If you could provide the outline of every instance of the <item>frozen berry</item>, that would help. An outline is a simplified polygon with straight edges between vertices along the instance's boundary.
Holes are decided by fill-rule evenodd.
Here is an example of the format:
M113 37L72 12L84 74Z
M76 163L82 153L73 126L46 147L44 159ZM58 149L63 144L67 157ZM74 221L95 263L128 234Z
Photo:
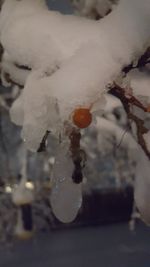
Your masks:
M79 108L75 110L73 116L73 123L78 127L82 129L82 128L86 128L91 124L92 120L92 114L91 114L89 109L87 108Z

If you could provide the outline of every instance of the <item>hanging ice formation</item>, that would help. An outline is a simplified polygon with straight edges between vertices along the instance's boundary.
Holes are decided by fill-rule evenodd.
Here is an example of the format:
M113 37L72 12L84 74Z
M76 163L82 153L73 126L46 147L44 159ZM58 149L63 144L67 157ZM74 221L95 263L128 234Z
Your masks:
M18 207L17 213L17 223L15 231L16 236L21 239L28 239L32 237L33 233L33 227L32 208L32 203L34 199L34 194L33 190L29 189L27 186L27 152L25 148L26 147L23 147L22 160L22 166L21 173L22 177L18 185L14 188L12 196L12 200L14 204Z
M54 166L52 184L52 190L50 198L52 209L56 217L61 221L65 223L68 223L74 220L81 206L82 202L82 183L75 183L72 178L72 174L73 170L74 167L68 150L68 146L64 143L60 145L56 154L56 161Z

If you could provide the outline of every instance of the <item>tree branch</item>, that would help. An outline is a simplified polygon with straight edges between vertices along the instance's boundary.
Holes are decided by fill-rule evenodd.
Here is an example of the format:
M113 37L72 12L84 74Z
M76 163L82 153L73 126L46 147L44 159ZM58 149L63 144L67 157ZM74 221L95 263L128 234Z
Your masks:
M113 85L115 86L111 88L110 93L120 99L126 112L129 121L133 121L136 125L137 129L137 139L140 146L141 146L145 153L148 157L150 160L150 153L145 142L143 135L149 131L144 125L144 121L143 120L139 118L131 112L131 106L136 106L145 112L149 111L148 110L148 108L143 105L140 101L133 96L127 97L125 93L125 89L122 88L116 84Z

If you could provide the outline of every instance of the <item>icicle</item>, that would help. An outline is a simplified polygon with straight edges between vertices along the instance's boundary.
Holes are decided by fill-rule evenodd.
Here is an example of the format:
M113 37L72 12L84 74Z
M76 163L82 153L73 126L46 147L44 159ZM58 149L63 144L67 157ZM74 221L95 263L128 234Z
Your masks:
M33 236L33 228L32 209L32 204L31 206L34 197L33 196L33 190L29 189L26 187L27 181L25 177L24 176L21 180L20 184L17 186L13 192L12 196L13 202L17 207L18 205L18 219L16 228L15 233L19 239L27 239Z
M27 159L26 150L24 149L22 157L22 171L21 169L22 178L19 184L14 190L12 196L13 203L17 206L18 206L18 219L15 232L18 238L23 239L29 239L33 234L33 228L32 209L32 203L34 198L33 193L33 188L31 189L29 189L27 181L27 176L26 169Z
M44 180L44 188L48 190L50 190L52 185L52 182L51 182L53 179L53 172L55 160L55 158L56 157L53 156L49 157L49 158L45 160L44 169L44 173L45 173L47 178L45 182Z
M68 223L74 220L81 206L82 202L82 187L81 183L79 184L75 184L72 179L72 174L74 166L73 165L71 157L68 151L67 150L67 146L68 145L64 144L59 147L59 148L57 152L53 173L52 190L50 198L52 208L55 215L58 219L64 223Z

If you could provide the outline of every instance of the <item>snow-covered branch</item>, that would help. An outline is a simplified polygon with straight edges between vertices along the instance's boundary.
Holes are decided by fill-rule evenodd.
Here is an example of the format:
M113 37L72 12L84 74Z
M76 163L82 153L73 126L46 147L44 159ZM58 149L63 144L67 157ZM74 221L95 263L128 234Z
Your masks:
M24 137L30 149L36 150L44 135L47 129L55 132L63 126L64 121L71 120L71 115L75 108L79 106L89 107L99 99L101 98L108 84L113 82L117 77L125 66L129 64L139 55L140 55L148 44L149 40L150 5L148 0L141 1L133 0L121 0L116 8L107 16L98 22L73 16L67 16L47 10L44 1L27 1L5 0L0 17L0 39L5 52L3 57L2 66L5 71L9 73L11 79L17 82L21 79L24 86L24 90L22 95L23 103L17 111L13 111L13 121L17 123L14 114L18 112L24 115L19 123L23 125ZM20 66L28 66L32 71L16 69L16 64ZM48 115L53 113L52 117ZM23 71L23 75L19 72Z

